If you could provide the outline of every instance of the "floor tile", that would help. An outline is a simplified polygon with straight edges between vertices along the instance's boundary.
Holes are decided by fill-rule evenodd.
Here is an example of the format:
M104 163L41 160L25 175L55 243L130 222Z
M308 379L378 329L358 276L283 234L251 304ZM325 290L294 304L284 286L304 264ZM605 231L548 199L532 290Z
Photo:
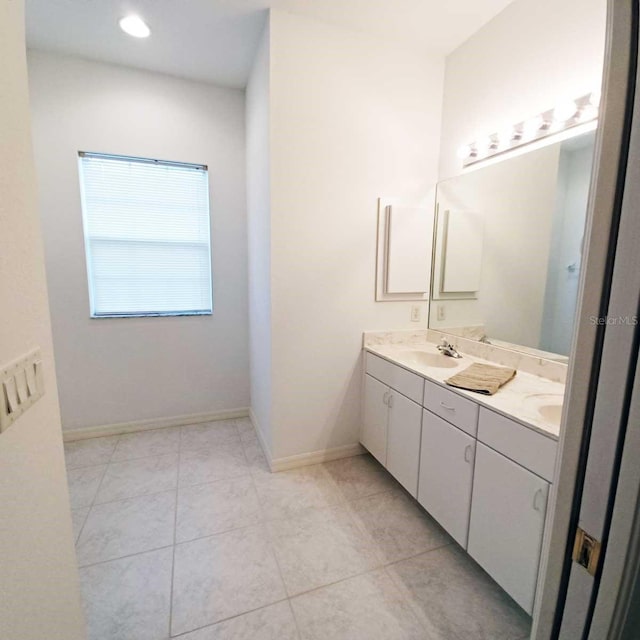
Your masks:
M313 507L319 508L340 503L344 500L338 487L321 465L315 465L276 473L260 474L254 474L254 479L263 511L268 519L281 519L293 516Z
M177 481L178 459L178 454L168 454L168 455L144 458L130 461L111 463L108 467L106 473L95 502L100 503L175 489Z
M247 462L249 466L249 471L253 474L271 474L266 457L260 444L257 438L256 440L243 441L243 447Z
M253 526L177 545L175 551L172 628L172 634L177 635L284 599L286 595L276 562L263 527Z
M167 548L95 565L80 569L81 586L88 629L88 640L166 640L169 636L169 623L172 557L172 548Z
M175 491L148 495L104 504L94 505L87 519L77 544L77 557L80 565L87 565L172 545L174 541L175 503Z
M218 445L225 443L236 443L240 441L240 436L234 420L221 420L207 423L186 426L182 427L181 446L181 451L194 450L201 450L207 448L214 448Z
M244 418L236 419L236 426L240 435L241 440L244 442L249 442L257 439L257 435L253 425L249 417Z
M372 569L382 564L370 537L356 525L347 509L341 505L322 509L313 509L300 516L289 519L272 521L268 526L271 539L288 594L292 596Z
M69 490L71 508L74 509L90 506L96 495L97 491L105 472L107 465L97 465L99 466L85 467L72 469L67 472L67 478Z
M180 439L180 427L159 429L141 432L121 435L111 459L112 462L130 460L145 457L177 453L179 449Z
M70 469L87 466L91 466L108 463L113 453L120 436L108 436L110 437L92 438L68 442L64 444L65 458L66 468Z
M261 519L261 510L251 476L243 476L238 478L193 486L180 488L178 495L178 506L176 540L182 542L258 523Z
M365 454L323 463L324 467L338 485L347 500L352 500L376 494L391 489L397 489L399 485L387 471L369 454Z
M426 632L390 578L382 569L374 572L359 576L292 598L291 603L303 640L434 640Z
M297 628L288 601L283 601L266 607L219 623L185 635L180 636L180 640L298 640Z
M424 623L434 630L434 636L440 640L517 640L528 635L531 620L500 587L457 545L451 545L396 564L387 569L399 586L405 588Z
M349 503L356 518L374 539L380 553L385 557L387 562L392 562L410 557L453 542L442 528L409 497L402 490L394 490L354 501Z
M84 507L77 509L72 509L71 511L73 531L74 533L74 541L77 541L90 509L90 507Z
M193 450L182 451L180 459L179 484L185 486L211 482L218 480L231 478L250 474L242 444L238 441L218 444L215 449Z

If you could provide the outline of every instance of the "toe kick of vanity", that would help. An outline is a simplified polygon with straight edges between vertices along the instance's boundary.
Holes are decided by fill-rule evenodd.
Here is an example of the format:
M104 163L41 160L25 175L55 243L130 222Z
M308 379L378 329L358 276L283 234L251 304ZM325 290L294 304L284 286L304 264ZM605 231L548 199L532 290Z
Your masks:
M493 410L443 385L366 351L363 399L363 421L360 441L368 450L430 514L496 581L530 615L533 609L549 492L552 485L557 444L556 439Z

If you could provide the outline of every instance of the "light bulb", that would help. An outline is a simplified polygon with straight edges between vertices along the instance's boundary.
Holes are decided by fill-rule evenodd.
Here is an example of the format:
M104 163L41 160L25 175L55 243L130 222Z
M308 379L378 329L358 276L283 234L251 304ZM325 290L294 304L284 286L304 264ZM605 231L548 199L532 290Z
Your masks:
M489 136L484 134L477 134L475 137L475 141L473 145L478 155L481 156L486 155L488 152L491 144L491 140Z
M119 22L120 28L127 34L137 38L145 38L149 36L151 32L147 24L137 15L130 15L122 18Z
M497 134L497 139L498 147L503 149L509 147L514 139L515 136L513 128L509 128L501 131Z
M522 135L523 139L530 139L536 136L538 132L543 125L544 121L541 115L537 115L524 122L522 126Z
M562 103L555 107L553 111L553 117L555 122L563 123L572 118L576 115L577 110L577 106L575 101L568 101L570 102Z
M596 119L598 116L598 108L590 104L588 104L583 106L580 110L578 117L581 122L587 122Z
M460 147L459 147L457 151L457 157L462 160L469 158L472 154L472 149L470 145L464 145Z

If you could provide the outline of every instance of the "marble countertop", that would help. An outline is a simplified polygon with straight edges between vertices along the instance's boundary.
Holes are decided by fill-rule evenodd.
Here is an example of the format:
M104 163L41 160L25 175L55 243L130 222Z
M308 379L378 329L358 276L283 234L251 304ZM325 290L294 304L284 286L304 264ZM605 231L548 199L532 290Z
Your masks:
M370 352L447 388L454 392L471 399L478 404L502 414L548 437L558 440L560 430L560 411L556 409L558 416L552 420L540 413L539 408L551 405L562 406L565 388L564 384L518 370L516 376L493 395L485 395L452 387L445 384L445 380L476 362L497 366L496 363L460 352L463 358L455 359L440 355L434 343L418 345L400 344L366 345L365 350ZM436 354L440 357L447 359L449 367L445 368L436 367L417 362L412 362L407 357L410 350Z

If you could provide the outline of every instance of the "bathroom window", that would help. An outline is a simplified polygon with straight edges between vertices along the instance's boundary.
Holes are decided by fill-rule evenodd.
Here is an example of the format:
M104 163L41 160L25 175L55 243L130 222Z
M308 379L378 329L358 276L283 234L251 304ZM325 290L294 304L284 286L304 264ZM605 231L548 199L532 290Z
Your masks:
M79 152L79 168L91 317L165 316L170 315L203 315L212 313L212 293L208 172L206 166L140 158Z

